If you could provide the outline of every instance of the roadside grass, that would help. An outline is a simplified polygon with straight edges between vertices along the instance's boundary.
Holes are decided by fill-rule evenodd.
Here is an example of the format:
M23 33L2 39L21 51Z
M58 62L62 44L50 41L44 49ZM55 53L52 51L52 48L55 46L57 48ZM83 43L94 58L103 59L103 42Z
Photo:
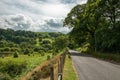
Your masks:
M43 62L47 60L47 55L50 55L51 57L51 54L47 54L43 56L42 56L39 54L35 54L33 55L29 55L31 56L25 55L19 55L19 57L17 58L13 58L13 56L6 57L4 58L0 58L0 62L4 62L8 64L9 65L10 60L13 64L17 63L18 64L22 62L25 62L26 63L26 67L22 72L20 75L16 75L14 78L14 79L18 79L22 76L23 76L33 69L37 66ZM0 63L0 67L6 67L5 65L1 65ZM1 69L2 68L0 68L0 69ZM7 72L7 71L6 70L6 72Z
M97 53L93 52L89 55L93 55L91 56L105 60L107 60L111 62L115 62L120 63L120 54L107 53L105 53L95 52Z
M63 80L78 80L77 77L77 75L75 71L74 70L73 65L71 61L71 60L67 54L66 59L63 72Z
M98 58L112 62L120 63L120 53L107 53L103 52L105 53L101 52L95 52L91 50L87 47L82 47L84 48L77 48L76 50L80 52L84 53L88 55L90 55L94 57Z

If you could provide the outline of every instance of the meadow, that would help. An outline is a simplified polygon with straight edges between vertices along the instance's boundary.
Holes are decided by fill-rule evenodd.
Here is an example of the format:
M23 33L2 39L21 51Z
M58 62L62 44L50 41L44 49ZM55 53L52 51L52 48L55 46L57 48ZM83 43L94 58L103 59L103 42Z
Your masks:
M40 54L28 55L30 56L26 55L19 55L19 57L17 58L13 58L13 56L6 57L2 58L0 58L0 66L1 64L0 69L0 77L1 79L0 80L3 78L8 80L11 79L18 79L22 76L23 76L33 69L37 66L43 62L47 60L47 56L52 54L48 53L47 53L43 56L44 55L41 56ZM5 75L2 77L1 77L4 73Z

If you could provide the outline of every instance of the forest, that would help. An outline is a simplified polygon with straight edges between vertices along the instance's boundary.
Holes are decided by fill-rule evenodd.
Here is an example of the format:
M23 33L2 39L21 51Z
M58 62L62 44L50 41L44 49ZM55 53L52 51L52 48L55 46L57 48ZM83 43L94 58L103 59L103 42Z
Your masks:
M11 29L3 30L5 29L0 29L0 35L1 33L0 38L0 50L1 54L6 52L9 53L9 52L11 53L15 51L21 52L25 53L26 50L30 52L31 54L34 50L35 52L39 51L39 52L41 51L46 52L51 51L53 46L52 45L52 40L53 42L55 38L59 36L63 36L65 34L60 33L56 33L52 32L51 33L43 32L38 32L24 31L20 31L22 30L15 31ZM27 50L28 49L30 50Z

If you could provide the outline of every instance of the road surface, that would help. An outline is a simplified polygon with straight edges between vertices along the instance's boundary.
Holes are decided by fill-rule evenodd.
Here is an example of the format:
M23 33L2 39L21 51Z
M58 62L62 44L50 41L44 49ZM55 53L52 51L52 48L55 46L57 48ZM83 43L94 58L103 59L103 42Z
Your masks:
M74 66L76 71L78 75L78 80L120 80L120 65L118 65L108 62L101 60L88 56L86 56L76 51L70 50L69 51L71 55Z

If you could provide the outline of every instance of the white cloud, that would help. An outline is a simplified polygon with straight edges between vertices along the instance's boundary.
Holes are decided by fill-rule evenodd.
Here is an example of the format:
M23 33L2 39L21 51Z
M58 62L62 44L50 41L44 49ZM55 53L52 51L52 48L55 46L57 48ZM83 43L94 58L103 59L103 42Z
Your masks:
M72 7L79 3L84 3L87 1L85 0L0 0L0 6L1 4L0 13L0 28L5 28L3 29L10 28L17 30L23 30L40 31L52 31L65 32L69 32L70 30L70 29L66 27L62 27L63 24L62 21L66 16L69 11L70 11Z
M69 9L68 5L58 4L44 4L42 7L42 11L44 15L54 17L61 18L62 16L62 18L66 16L66 14L70 11L70 7Z

